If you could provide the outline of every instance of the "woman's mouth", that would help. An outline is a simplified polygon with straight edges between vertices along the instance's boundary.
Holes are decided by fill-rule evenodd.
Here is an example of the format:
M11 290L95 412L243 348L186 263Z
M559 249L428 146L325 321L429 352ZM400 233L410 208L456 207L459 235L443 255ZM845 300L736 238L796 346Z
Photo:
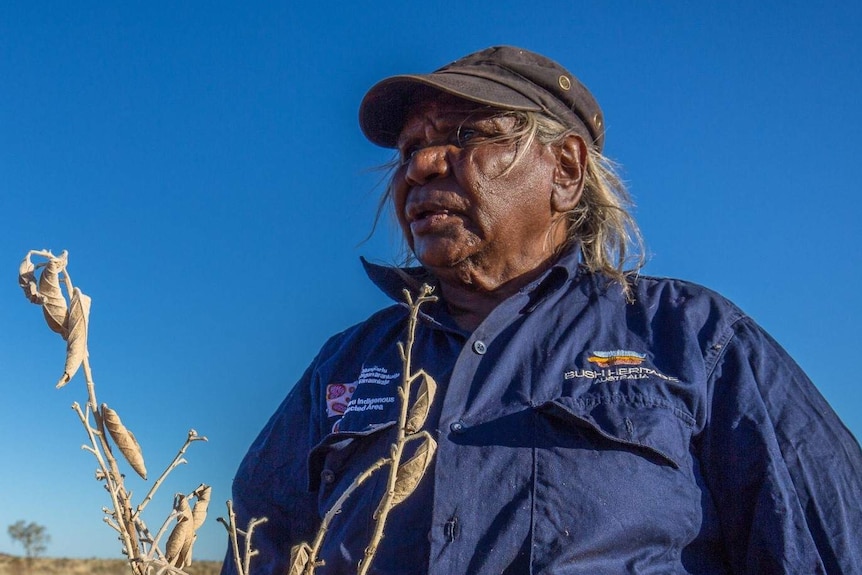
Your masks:
M450 221L455 215L452 211L443 208L419 209L410 219L410 227L411 231L414 235L434 232L436 229Z

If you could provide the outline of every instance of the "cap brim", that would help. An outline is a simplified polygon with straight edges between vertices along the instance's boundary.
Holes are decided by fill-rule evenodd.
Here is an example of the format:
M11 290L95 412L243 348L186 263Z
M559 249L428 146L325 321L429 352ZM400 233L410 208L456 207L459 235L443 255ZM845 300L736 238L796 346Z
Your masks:
M478 76L446 71L427 75L399 75L382 80L371 88L364 97L359 110L359 123L364 134L371 142L384 147L394 148L409 111L417 102L416 93L420 87L429 87L476 103L513 110L542 111L541 106L515 90L490 79Z

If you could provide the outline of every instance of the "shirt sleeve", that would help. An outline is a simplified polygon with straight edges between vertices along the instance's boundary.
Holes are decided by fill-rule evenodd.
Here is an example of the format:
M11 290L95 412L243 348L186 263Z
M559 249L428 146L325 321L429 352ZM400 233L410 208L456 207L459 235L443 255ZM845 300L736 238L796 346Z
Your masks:
M709 416L699 445L704 477L719 515L729 565L736 574L820 573L837 574L862 573L862 451L854 438L800 368L774 340L747 317L734 323L709 375Z
M253 530L252 547L259 553L251 559L250 572L256 575L286 573L292 546L298 542L311 540L317 530L318 520L315 494L308 491L307 456L316 441L317 431L313 420L314 402L311 389L314 377L313 365L306 372L279 407L253 443L240 465L234 480L232 498L238 528L245 531L250 519L264 517L268 519ZM229 542L221 575L235 575L237 571L232 548ZM240 548L245 542L240 538Z

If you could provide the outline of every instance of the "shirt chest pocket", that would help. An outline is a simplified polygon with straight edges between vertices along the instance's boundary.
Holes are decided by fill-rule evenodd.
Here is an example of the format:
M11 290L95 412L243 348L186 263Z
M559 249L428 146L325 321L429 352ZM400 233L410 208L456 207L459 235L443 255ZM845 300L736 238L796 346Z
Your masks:
M331 521L328 525L319 556L325 563L325 573L355 573L357 564L371 538L375 526L374 513L386 489L389 467L386 463L395 434L396 422L392 421L365 426L354 431L350 418L345 416L344 427L324 437L311 451L308 458L309 480L309 490L316 492L318 516L323 519L328 513Z
M308 467L309 471L308 484L310 492L323 489L335 483L352 470L356 471L354 475L369 467L380 457L386 457L390 442L385 441L389 437L386 431L395 427L396 421L391 421L376 425L368 425L364 429L355 431L341 430L327 435L313 448L308 457Z
M679 469L685 467L690 455L689 449L694 419L684 411L667 403L651 402L640 397L634 398L618 395L579 398L563 397L546 402L538 407L539 413L544 415L552 431L551 435L564 443L567 435L574 433L586 440L586 444L597 450L605 449L630 451L657 464Z
M701 503L703 496L697 478L691 450L692 425L687 414L669 404L618 395L557 398L537 406L536 439L541 448L537 450L534 477L536 520L534 528L538 562L569 561L575 563L585 556L600 556L610 548L640 554L655 561L653 572L677 572L671 564L680 551L697 533L701 524ZM581 545L562 552L551 544L559 540L561 532ZM559 554L570 552L573 556L560 559Z
M388 457L391 444L394 438L395 420L379 424L366 426L360 430L353 431L349 429L331 433L325 437L313 448L308 457L308 481L309 491L317 491L318 507L321 517L332 507L335 502L351 485L358 476ZM370 514L356 502L364 501L379 500L377 493L382 487L387 468L385 465L368 475L351 498L351 502L343 514L345 517L354 515L361 516ZM367 520L363 519L360 524L365 524Z

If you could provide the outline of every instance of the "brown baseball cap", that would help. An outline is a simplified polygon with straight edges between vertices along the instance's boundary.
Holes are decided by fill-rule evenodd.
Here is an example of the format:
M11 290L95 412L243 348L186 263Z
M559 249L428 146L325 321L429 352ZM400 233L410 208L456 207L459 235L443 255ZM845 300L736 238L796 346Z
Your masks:
M595 98L577 78L556 62L539 54L511 46L499 46L489 48L466 56L429 74L391 76L379 82L368 91L360 105L359 120L362 131L371 142L384 147L394 148L410 108L416 103L416 92L422 87L430 87L467 100L503 109L542 112L577 131L599 151L603 150L604 124L601 110Z

